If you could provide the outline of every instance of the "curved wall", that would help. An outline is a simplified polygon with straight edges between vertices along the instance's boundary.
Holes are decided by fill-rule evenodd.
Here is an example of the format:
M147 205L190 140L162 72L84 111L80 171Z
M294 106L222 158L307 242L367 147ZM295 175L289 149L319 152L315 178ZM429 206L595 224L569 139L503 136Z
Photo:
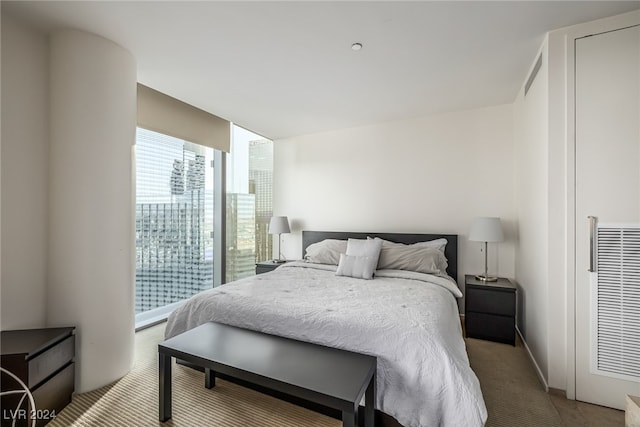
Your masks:
M85 392L107 384L125 375L131 368L133 361L134 321L133 294L133 258L132 151L135 142L136 120L136 65L134 57L127 51L110 41L95 35L78 31L63 31L52 34L50 42L50 146L49 199L50 221L47 323L51 326L72 325L77 327L76 372L76 392Z

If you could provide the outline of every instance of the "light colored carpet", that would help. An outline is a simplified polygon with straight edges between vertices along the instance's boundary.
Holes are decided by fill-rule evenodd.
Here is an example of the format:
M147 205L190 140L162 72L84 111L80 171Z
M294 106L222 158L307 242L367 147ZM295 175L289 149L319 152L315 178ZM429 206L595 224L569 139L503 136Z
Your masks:
M517 426L522 427L557 427L564 426L559 415L549 396L542 387L536 375L532 365L519 339L517 347L509 345L474 339L466 338L466 343L472 369L479 378L488 414L487 427Z
M136 361L134 369L121 380L95 391L74 396L71 404L64 409L50 425L54 427L73 426L173 426L268 427L340 427L342 422L331 418L223 380L217 380L215 388L210 390L204 389L204 374L180 365L173 365L173 419L163 424L158 422L157 345L163 338L164 324L136 333ZM523 348L471 339L466 340L472 367L479 377L489 414L487 427L497 427L562 426L558 413L539 383Z
M204 389L204 373L179 365L173 365L173 408L172 419L163 424L158 421L158 387L157 344L163 340L164 324L144 330L136 334L136 361L133 370L119 381L94 391L73 396L72 402L48 426L54 427L73 426L161 426L171 427L186 426L247 427L251 426L278 427L340 427L342 422L331 418L217 378L215 389Z

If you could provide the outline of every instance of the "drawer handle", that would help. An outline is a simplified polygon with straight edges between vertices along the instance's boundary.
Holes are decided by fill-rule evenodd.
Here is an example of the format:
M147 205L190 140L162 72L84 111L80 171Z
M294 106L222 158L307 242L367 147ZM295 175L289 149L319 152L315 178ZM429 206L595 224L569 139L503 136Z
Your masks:
M593 216L588 216L589 226L589 243L590 247L589 258L589 267L588 272L596 272L597 270L596 262L597 250L596 234L597 230L597 217Z

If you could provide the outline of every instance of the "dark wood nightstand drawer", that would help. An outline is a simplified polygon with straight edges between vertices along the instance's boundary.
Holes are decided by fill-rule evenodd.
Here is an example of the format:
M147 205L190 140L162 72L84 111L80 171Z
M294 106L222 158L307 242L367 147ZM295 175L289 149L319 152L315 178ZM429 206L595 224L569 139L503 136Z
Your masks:
M36 425L41 426L52 420L66 405L70 403L74 388L75 374L74 376L75 363L70 362L66 368L59 372L52 378L33 391L33 395L37 410L47 408L39 412L43 415L37 421Z
M262 262L256 263L256 274L260 274L265 273L272 271L281 266L285 264L290 261L279 262L269 261L264 261L266 262Z
M28 362L29 365L28 370L29 376L28 383L28 387L32 388L49 377L51 375L73 359L75 352L75 335L71 335L63 341L37 356Z
M515 301L516 296L514 292L496 290L492 288L481 289L476 287L467 287L466 292L466 311L507 316L515 316L515 310L516 306Z
M256 274L261 274L269 272L274 270L275 268L276 267L267 266L269 267L265 266L257 265L256 268Z
M512 317L501 316L481 313L467 312L465 318L465 327L467 337L476 338L500 342L515 345L515 319Z
M69 403L74 389L74 381L75 327L59 327L57 328L48 328L2 331L0 335L1 365L28 386L33 395L36 404L37 426L44 425ZM0 400L0 407L20 409L26 411L28 407L28 400L20 401L20 394L5 394ZM20 384L3 371L0 381L0 388L3 392L21 389ZM11 424L14 417L17 426L27 426L27 419L14 410L14 415L3 414L2 427L7 420Z
M489 340L515 345L516 328L515 330L517 299L517 288L511 281L505 278L500 278L496 281L490 282L481 282L471 275L465 275L465 331L467 337Z

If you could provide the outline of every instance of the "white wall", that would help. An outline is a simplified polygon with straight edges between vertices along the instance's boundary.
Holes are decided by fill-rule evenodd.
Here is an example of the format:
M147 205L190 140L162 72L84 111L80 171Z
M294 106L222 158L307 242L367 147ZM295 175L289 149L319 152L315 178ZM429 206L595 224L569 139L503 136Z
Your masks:
M567 334L568 320L567 306L568 302L567 268L569 247L573 246L573 241L569 242L567 231L567 218L569 207L573 202L573 189L569 191L567 183L567 147L566 143L567 131L567 93L565 88L567 55L565 48L565 36L554 31L548 35L547 49L548 69L548 132L549 136L548 155L549 162L548 167L549 176L548 191L548 273L549 277L547 297L549 310L547 314L548 322L548 353L549 357L548 384L552 388L569 391L567 355L568 338Z
M490 271L509 278L514 276L514 232L515 228L513 134L512 105L499 106L328 132L274 141L274 214L288 216L292 224L292 234L282 236L284 255L288 258L301 258L301 230L419 232L438 232L459 234L459 284L465 273L480 273L484 268L484 257L480 251L483 244L466 240L470 223L475 216L500 216L503 220L507 241L489 248Z
M64 30L50 35L50 89L51 110L49 195L49 274L47 321L50 326L76 325L76 392L92 390L114 381L128 373L133 363L134 319L134 267L132 190L132 147L135 143L136 125L136 62L131 53L107 39L82 31Z
M2 36L1 153L1 257L1 313L0 326L2 330L36 327L45 326L47 249L48 235L47 217L48 211L48 44L46 36L28 28L2 14Z
M515 276L519 286L522 301L520 327L541 374L549 387L566 391L569 398L575 398L575 368L574 327L575 323L574 272L575 264L574 227L584 226L584 218L577 224L574 215L574 182L573 53L573 39L631 25L637 25L638 11L561 29L549 33L542 46L543 65L526 98L521 91L514 104L517 191L518 239Z
M574 81L574 39L639 24L640 10L557 30L549 33L549 176L549 296L549 324L554 326L549 329L549 387L566 389L568 398L575 398L575 247L575 228L586 226L586 218L575 218L575 190Z
M76 391L83 392L111 382L125 374L133 364L134 314L133 270L132 147L135 141L136 113L136 63L131 54L112 42L87 33L75 32L60 33L51 39L3 13L2 20L2 122L1 219L2 249L1 330L66 325L76 326L77 352Z
M519 328L546 382L547 381L549 360L548 349L549 311L548 293L549 271L548 249L549 233L549 204L548 200L549 180L548 118L549 114L548 80L548 50L546 40L541 51L542 65L526 96L522 87L514 105L515 140L516 152L516 199L518 216L515 273L519 291Z

